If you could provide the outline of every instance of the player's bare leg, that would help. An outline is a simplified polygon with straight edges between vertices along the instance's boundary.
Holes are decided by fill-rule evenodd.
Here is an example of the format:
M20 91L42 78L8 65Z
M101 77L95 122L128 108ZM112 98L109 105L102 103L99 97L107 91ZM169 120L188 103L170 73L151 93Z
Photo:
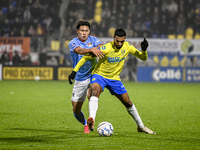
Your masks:
M131 101L129 98L129 97L128 93L123 93L125 94L119 94L121 95L116 94L115 96L121 101L126 108L128 112L132 117L135 121L137 125L137 128L138 132L143 132L149 134L156 134L155 132L144 126L144 125L141 119L135 106Z
M83 113L81 110L83 103L84 102L76 102L72 101L73 111L75 117L80 123L84 125L84 133L90 133L89 129L87 125L87 122Z

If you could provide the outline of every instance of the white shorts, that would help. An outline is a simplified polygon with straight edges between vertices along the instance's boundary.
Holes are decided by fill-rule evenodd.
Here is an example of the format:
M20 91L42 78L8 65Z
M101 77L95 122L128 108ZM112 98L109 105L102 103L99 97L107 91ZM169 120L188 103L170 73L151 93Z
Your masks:
M85 101L87 93L87 91L90 86L90 78L86 79L88 80L82 81L77 81L75 80L72 93L71 101L76 102L81 102Z

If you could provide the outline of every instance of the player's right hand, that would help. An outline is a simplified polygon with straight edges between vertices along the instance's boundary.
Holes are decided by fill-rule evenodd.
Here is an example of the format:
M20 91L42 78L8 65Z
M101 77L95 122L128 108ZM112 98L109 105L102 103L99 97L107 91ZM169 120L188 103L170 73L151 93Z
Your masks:
M95 56L99 58L99 57L102 58L104 57L104 53L96 47L93 47L91 50L91 51Z
M72 73L68 76L68 80L70 84L72 84L72 80L75 78L76 74L75 70L74 72L73 70Z

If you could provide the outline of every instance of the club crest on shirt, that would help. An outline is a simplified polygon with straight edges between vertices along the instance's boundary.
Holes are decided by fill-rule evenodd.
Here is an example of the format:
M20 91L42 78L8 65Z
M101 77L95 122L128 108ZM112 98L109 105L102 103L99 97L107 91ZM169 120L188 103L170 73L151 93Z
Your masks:
M125 49L122 49L121 51L121 55L122 53L124 56L125 52Z
M92 42L88 42L90 43L87 43L88 48L89 47L93 46Z

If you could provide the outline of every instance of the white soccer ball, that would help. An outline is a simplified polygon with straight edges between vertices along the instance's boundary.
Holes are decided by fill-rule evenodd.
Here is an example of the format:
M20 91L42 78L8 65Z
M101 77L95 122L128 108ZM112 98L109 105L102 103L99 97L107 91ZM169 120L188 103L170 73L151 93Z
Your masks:
M113 133L113 127L111 123L105 121L103 122L102 122L98 125L97 130L98 134L101 136L111 136Z
M35 76L35 81L39 81L40 80L40 76Z

